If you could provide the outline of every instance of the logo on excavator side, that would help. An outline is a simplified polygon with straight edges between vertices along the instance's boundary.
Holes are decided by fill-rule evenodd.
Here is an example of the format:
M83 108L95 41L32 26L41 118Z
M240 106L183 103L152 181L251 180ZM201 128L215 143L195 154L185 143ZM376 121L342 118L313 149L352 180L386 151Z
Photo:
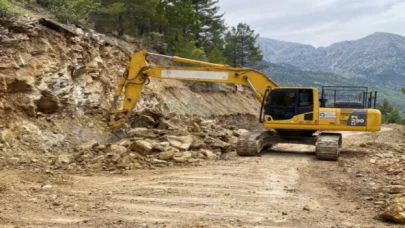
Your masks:
M350 115L348 119L347 124L349 126L366 126L367 124L367 111L363 109L354 109L352 113Z
M322 112L319 114L319 118L322 119L336 119L336 113L334 112Z

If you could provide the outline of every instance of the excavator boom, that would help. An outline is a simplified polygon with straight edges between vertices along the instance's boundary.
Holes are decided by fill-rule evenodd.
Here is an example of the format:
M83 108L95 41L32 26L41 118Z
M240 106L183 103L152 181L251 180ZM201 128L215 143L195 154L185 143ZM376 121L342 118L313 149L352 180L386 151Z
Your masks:
M150 77L165 79L173 79L193 81L222 83L239 84L249 86L253 90L258 101L262 102L265 91L270 88L270 90L279 86L268 77L259 71L247 68L234 68L227 65L217 64L201 61L183 58L175 56L169 56L151 53L145 51L141 51L133 54L130 62L125 72L119 80L119 85L116 91L112 107L110 111L110 126L114 128L118 128L124 125L127 119L131 114L144 86L148 82ZM168 58L175 62L197 65L197 67L153 67L148 65L147 58L148 55L166 58ZM125 93L122 106L118 110L117 105L119 98Z

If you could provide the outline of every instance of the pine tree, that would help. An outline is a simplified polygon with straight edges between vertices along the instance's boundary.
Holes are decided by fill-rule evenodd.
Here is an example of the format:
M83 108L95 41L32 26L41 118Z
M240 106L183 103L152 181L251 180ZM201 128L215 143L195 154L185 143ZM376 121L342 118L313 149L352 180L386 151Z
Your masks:
M219 0L192 0L193 8L195 19L194 34L196 42L196 47L203 47L207 52L211 52L212 48L222 49L223 43L223 34L226 28L223 18L223 14L218 14L219 8L218 4Z
M218 48L214 47L210 53L209 54L208 58L209 62L216 63L224 63L225 61L225 59L222 53Z
M110 31L112 30L117 32L119 37L121 37L125 34L133 35L138 36L148 35L152 30L153 21L156 14L157 6L160 0L151 0L147 1L139 0L102 0L102 9L92 18L96 23L96 30L103 32Z
M43 1L42 4L48 8L49 8L51 12L55 14L58 19L64 22L82 23L86 23L90 20L89 16L91 12L97 10L100 5L99 0L50 0L48 1Z
M169 53L177 53L176 51L182 48L183 45L188 43L194 41L193 35L193 28L195 21L191 0L167 0L164 10L167 23L162 29L168 48Z
M378 104L378 107L377 107L381 112L382 118L382 122L385 123L393 123L404 124L405 121L401 115L398 109L388 102L388 100L384 99L382 103Z
M225 37L225 56L229 64L233 65L235 67L239 66L242 67L248 66L253 68L263 57L260 48L256 45L256 41L259 35L254 33L254 30L250 29L249 25L243 23L239 23L236 28L232 27L230 31L228 31Z

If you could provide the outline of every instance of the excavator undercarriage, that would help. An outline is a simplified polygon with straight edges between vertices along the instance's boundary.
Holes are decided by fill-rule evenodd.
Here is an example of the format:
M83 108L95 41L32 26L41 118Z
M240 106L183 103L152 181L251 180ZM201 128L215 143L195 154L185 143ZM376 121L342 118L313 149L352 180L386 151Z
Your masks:
M316 147L315 152L317 158L321 160L327 160L336 161L338 158L340 153L340 149L342 145L342 135L339 133L326 132L314 133L313 135L309 135L310 132L306 132L296 131L300 134L294 134L290 132L286 132L273 130L265 130L263 131L256 131L248 133L239 137L237 144L237 154L241 156L255 156L265 149L271 147L276 144L283 143L313 145Z

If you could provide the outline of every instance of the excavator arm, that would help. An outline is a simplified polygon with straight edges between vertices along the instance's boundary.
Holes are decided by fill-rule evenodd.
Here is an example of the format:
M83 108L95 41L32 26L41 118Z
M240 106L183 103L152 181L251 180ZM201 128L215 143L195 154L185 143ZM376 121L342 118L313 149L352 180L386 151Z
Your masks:
M175 56L169 56L151 53L145 51L141 51L133 54L125 72L120 79L118 87L115 93L112 107L109 116L111 128L120 128L125 124L127 119L131 114L141 93L143 88L148 81L150 77L165 79L172 79L193 81L238 84L249 86L254 92L256 97L259 102L263 101L266 90L278 87L278 85L268 77L259 71L247 68L234 68L227 65L210 63L206 62L183 58ZM196 65L199 67L153 67L148 65L147 60L148 55L166 58L170 58L172 61ZM124 95L121 107L118 109L118 100Z

